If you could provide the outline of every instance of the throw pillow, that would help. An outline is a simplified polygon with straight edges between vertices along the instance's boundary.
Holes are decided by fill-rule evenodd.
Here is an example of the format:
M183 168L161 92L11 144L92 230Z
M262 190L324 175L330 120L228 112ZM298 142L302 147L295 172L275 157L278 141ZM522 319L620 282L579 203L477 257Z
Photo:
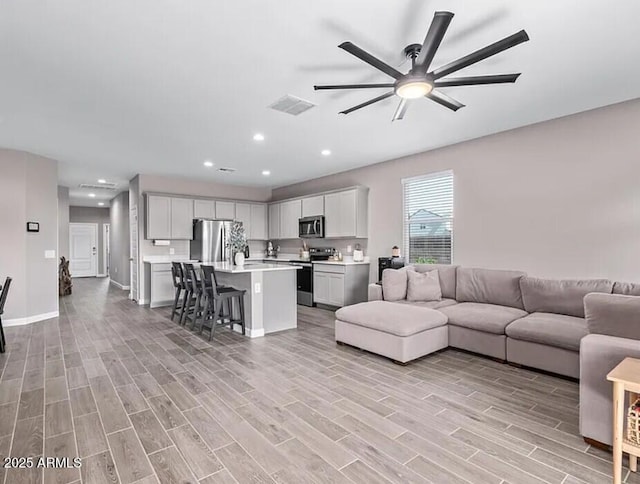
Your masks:
M386 301L397 301L406 299L407 293L407 274L409 271L407 267L404 267L400 269L385 269L382 274L382 279L383 299Z
M425 273L420 273L413 271L408 271L407 298L408 301L438 301L442 299L441 287L440 286L438 270L433 270Z

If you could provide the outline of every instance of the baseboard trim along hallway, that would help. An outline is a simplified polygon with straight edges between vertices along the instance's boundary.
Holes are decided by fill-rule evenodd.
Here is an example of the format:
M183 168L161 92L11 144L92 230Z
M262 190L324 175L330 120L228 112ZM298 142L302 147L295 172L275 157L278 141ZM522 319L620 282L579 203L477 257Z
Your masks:
M16 318L3 320L2 323L4 327L20 326L55 318L59 316L59 311L54 311L52 312L39 314L22 318Z

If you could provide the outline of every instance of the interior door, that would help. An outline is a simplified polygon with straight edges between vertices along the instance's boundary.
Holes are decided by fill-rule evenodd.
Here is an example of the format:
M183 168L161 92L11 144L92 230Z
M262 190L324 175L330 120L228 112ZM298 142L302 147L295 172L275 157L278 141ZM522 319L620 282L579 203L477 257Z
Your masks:
M70 243L70 271L72 277L93 277L97 276L98 257L97 250L97 246L98 228L97 224L85 223L69 223Z
M138 211L137 206L132 206L129 213L130 233L130 299L134 301L138 301L138 263L139 265L138 256Z

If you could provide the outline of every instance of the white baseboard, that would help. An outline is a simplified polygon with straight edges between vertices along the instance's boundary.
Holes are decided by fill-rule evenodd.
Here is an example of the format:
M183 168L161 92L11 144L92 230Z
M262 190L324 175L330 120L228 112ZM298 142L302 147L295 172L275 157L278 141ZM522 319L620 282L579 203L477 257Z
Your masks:
M96 275L96 277L101 278L107 277L107 274L103 273L100 273Z
M119 283L113 279L110 279L110 283L122 290L129 290L131 286L127 285L123 285Z
M246 335L250 337L251 338L263 337L265 334L264 328L256 329L246 328Z
M139 306L140 305L147 305L151 303L147 300L141 298L137 300Z
M59 315L59 311L53 311L55 312L44 313L27 317L21 318L7 319L2 321L2 325L5 327L18 326L25 325L58 317Z

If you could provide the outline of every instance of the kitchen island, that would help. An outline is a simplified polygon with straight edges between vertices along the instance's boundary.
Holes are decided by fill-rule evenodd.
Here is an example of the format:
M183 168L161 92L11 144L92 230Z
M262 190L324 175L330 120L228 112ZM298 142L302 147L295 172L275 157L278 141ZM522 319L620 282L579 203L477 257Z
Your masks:
M246 334L250 337L260 337L273 332L297 328L297 291L296 272L299 266L253 262L246 262L244 266L237 266L227 262L218 262L212 263L202 262L201 265L212 265L216 272L217 283L246 290L245 303Z

